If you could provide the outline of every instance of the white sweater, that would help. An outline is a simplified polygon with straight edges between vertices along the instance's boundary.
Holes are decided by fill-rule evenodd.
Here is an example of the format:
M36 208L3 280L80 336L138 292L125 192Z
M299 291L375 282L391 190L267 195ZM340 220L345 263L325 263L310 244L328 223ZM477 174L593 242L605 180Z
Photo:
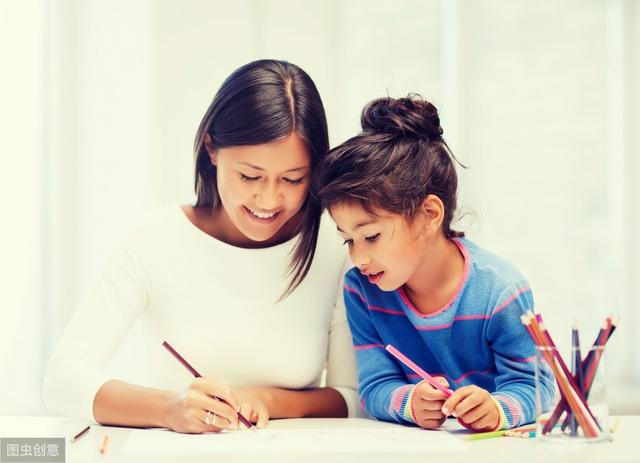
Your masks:
M93 420L93 402L98 389L107 381L115 378L105 369L134 322L139 319L143 328L144 348L139 353L150 375L148 386L179 391L187 387L194 378L160 345L165 339L204 376L213 376L235 386L261 385L297 389L319 386L323 369L327 367L326 386L335 388L343 395L351 416L358 415L356 370L351 337L342 300L342 277L349 263L331 220L324 216L315 257L306 279L288 298L276 304L288 281L285 277L290 253L297 238L276 246L262 249L238 248L219 241L196 228L176 204L153 211L112 260L104 273L74 313L48 366L43 385L45 404L61 414Z

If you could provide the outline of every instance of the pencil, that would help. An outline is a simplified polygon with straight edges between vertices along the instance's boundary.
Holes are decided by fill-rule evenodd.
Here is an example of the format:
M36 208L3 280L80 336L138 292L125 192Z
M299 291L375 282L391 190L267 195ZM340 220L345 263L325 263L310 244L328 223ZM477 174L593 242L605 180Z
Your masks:
M101 447L99 451L102 455L103 454L106 452L109 439L109 435L105 435L103 439Z
M442 385L433 377L423 370L416 364L399 351L393 346L389 344L386 346L386 350L405 365L416 373L429 383L429 384L443 393L446 397L450 397L452 395L452 391Z
M194 377L202 377L200 373L196 370L166 341L163 341L162 345L188 370L191 372ZM238 419L249 429L256 433L256 430L252 423L239 412L237 412ZM225 401L219 398L214 397L215 399L220 400L226 403Z
M73 443L80 439L82 437L86 434L87 434L90 429L90 426L86 426L86 427L70 439L70 442Z
M472 434L467 437L467 440L479 440L505 436L505 434L509 431L505 430L489 432L484 433L480 433Z

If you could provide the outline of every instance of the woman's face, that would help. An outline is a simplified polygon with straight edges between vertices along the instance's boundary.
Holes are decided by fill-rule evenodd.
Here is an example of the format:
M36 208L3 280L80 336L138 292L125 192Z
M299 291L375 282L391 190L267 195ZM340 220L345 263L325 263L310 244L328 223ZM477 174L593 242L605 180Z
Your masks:
M242 241L240 234L254 242L270 241L278 236L284 225L300 211L305 201L309 187L310 164L311 158L306 144L297 133L293 132L285 138L259 145L246 145L215 149L209 151L211 162L217 167L217 186L224 210L229 220L228 227L236 230L226 230L227 234L236 235L234 240Z

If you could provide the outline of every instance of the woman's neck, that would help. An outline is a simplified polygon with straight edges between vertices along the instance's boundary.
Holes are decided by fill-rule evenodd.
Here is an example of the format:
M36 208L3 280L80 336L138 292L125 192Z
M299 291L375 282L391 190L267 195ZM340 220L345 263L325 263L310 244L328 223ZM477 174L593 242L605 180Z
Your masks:
M422 263L417 270L405 284L404 289L407 296L418 311L424 314L430 314L443 308L453 297L458 289L464 274L465 263L463 254L453 241L442 235L425 247L421 261Z
M191 222L195 226L205 233L220 241L236 247L254 249L271 247L286 242L295 236L299 231L300 224L302 219L303 209L286 223L282 227L275 235L265 241L253 241L243 234L232 222L223 207L215 209L209 206L196 207L196 206L184 205L182 209Z

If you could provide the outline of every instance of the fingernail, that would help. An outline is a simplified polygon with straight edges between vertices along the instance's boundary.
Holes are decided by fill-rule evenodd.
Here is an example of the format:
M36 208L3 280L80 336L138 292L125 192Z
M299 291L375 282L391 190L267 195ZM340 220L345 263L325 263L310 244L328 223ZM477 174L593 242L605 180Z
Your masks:
M457 415L455 411L451 413L451 415L457 418Z
M447 408L443 406L441 410L444 415L448 416L449 414L449 412Z

